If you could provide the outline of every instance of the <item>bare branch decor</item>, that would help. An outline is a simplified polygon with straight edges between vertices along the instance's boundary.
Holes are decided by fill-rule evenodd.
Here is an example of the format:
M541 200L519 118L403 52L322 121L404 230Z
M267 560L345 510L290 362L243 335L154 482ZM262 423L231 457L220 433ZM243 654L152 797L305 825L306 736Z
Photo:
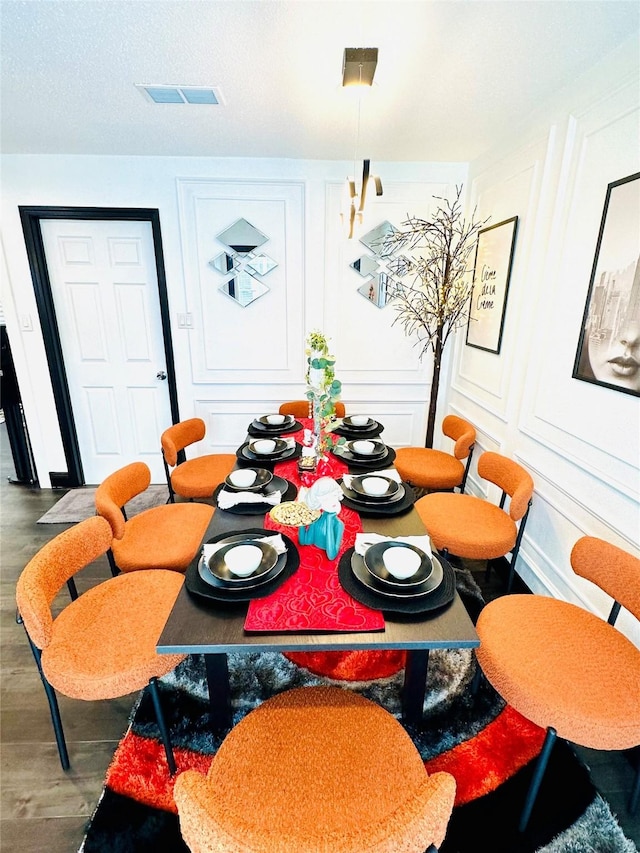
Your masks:
M399 322L408 336L415 336L421 359L429 350L433 351L433 369L425 445L432 448L443 351L451 334L467 324L470 289L470 265L476 244L478 233L488 220L477 221L475 209L467 222L462 215L462 186L458 186L453 201L434 196L440 203L432 218L428 220L412 217L403 222L400 228L386 237L384 246L395 251L405 250L411 254L407 259L408 273L413 275L412 283L399 282L392 293L397 314L393 322Z

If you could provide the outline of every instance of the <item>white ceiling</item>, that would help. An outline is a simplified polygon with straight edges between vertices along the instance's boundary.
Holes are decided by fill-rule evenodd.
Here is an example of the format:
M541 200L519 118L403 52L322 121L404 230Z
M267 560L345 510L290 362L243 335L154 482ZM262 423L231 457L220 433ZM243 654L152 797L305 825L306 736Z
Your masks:
M381 161L468 161L487 149L538 105L625 40L640 33L640 3L614 0L448 0L360 2L356 0L222 0L155 0L0 0L2 64L1 136L3 153L25 153L268 157L341 160L366 157ZM379 60L373 88L361 102L360 150L355 152L357 99L340 85L344 47L379 47ZM223 107L151 104L135 89L136 82L220 86L226 102Z

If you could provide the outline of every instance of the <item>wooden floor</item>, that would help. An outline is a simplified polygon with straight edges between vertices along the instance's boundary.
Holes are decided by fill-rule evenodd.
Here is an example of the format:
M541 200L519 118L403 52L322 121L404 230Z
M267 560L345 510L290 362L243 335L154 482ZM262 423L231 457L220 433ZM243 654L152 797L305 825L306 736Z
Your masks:
M23 567L39 547L69 525L37 525L36 520L59 499L63 492L37 489L10 483L8 479L14 475L5 426L1 423L0 428L0 609L1 655L0 734L1 754L0 801L0 850L32 853L74 853L81 843L84 828L98 801L105 772L116 745L126 727L134 697L102 702L87 703L59 698L71 762L71 771L61 771L44 692L21 626L15 623L15 583ZM608 801L627 835L640 845L640 818L633 819L627 814L625 804L633 779L633 772L626 758L618 754L581 750L592 769L596 783ZM77 584L80 591L111 575L104 558L82 573ZM481 571L476 576L488 600L503 592L502 584L495 574L487 584Z

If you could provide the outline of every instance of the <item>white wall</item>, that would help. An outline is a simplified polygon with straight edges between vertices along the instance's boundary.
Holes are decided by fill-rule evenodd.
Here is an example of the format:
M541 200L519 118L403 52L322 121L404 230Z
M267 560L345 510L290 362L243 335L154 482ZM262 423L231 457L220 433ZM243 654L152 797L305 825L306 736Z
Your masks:
M250 419L284 400L301 397L304 387L304 340L308 331L318 327L331 337L337 360L337 374L344 384L343 398L350 411L363 410L379 416L386 426L385 436L392 445L422 442L430 373L428 363L421 364L398 326L392 328L393 308L378 309L356 292L362 281L348 265L367 250L355 240L347 240L340 226L340 200L344 179L353 164L315 161L176 158L11 156L2 159L2 244L6 262L3 303L41 487L49 487L49 472L66 470L39 321L18 211L18 205L158 208L160 215L181 417L202 416L209 427L200 452L235 451ZM271 238L265 248L280 265L265 279L271 293L243 309L217 291L222 280L207 262L222 249L215 236L242 215ZM371 198L365 231L388 219L398 223L408 213L428 213L434 194L442 195L466 180L466 164L375 164L386 188L382 199ZM177 328L177 314L189 312L193 318L193 328Z
M605 615L611 603L587 582L573 575L568 560L572 544L583 534L599 536L638 554L640 527L639 509L640 411L639 398L571 378L608 183L640 171L640 115L638 45L635 39L564 91L500 146L469 166L470 205L478 204L478 214L494 223L518 215L519 224L501 353L497 355L466 346L459 336L456 343L452 381L444 407L468 418L479 428L479 450L495 450L515 458L529 470L535 480L535 494L517 569L531 589L581 603ZM620 624L640 644L637 622L627 615ZM484 496L487 487L473 471L468 490Z

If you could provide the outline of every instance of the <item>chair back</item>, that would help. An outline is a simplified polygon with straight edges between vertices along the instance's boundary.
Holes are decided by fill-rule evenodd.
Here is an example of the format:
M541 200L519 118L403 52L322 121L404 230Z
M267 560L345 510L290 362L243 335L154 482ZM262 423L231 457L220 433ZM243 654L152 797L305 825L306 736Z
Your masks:
M40 649L44 649L51 641L53 621L51 605L62 586L77 572L107 552L111 545L113 536L109 523L99 516L94 516L79 523L58 535L38 551L22 571L16 587L16 600L18 609L28 634L34 644Z
M460 460L466 459L476 440L476 430L470 423L456 415L447 415L444 419L442 425L442 430L445 435L455 441L454 452L455 457Z
M188 446L203 439L206 432L205 422L199 418L193 418L178 423L170 427L163 432L161 438L162 449L165 461L170 467L176 466L178 459L178 453Z
M279 414L290 414L297 418L309 417L309 400L305 399L286 402L280 405L279 410ZM345 415L345 404L339 401L335 403L335 411L336 417L343 418Z
M640 559L610 543L595 537L585 536L577 540L571 552L570 559L574 572L594 583L627 609L638 619L640 619Z
M124 536L126 519L122 509L126 503L149 487L151 479L150 469L144 462L134 462L118 470L105 479L96 491L95 498L96 507L98 514L107 520L111 526L114 539L120 539Z
M477 469L480 476L496 485L510 496L509 514L513 521L519 521L526 513L533 494L534 483L528 472L516 462L501 455L490 451L486 451L479 456Z

